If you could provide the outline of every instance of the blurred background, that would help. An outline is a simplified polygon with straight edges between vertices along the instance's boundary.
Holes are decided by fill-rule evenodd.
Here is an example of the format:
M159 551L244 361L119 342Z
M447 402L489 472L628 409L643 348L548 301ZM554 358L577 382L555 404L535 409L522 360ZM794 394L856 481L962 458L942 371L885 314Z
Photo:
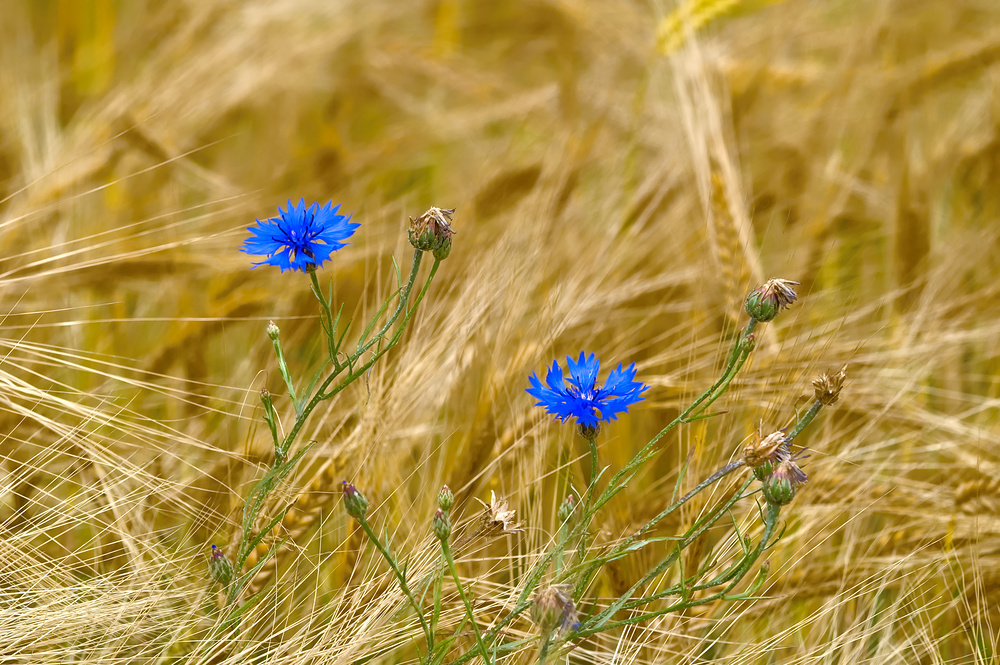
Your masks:
M570 427L550 422L525 392L528 376L570 353L596 352L606 367L635 361L648 398L602 434L600 459L617 470L712 380L742 322L741 298L769 276L801 280L801 301L763 330L749 368L718 406L726 416L679 429L599 525L599 545L632 531L668 504L683 460L691 458L685 488L727 462L758 423L780 428L794 421L816 373L850 364L842 401L807 431L809 483L792 504L761 600L712 606L582 642L571 658L583 662L995 663L1000 614L1000 345L1000 68L1000 7L992 0L685 0L681 2L419 0L414 2L6 0L0 25L0 519L0 654L11 662L192 662L408 660L417 625L377 596L385 574L343 514L336 491L345 477L363 489L400 550L429 547L428 518L442 482L456 490L459 512L473 520L492 490L508 499L528 527L522 537L501 539L461 560L487 625L504 611L518 562L538 554L555 529L552 515L568 488L582 484L585 448ZM258 267L238 251L250 223L302 198L339 203L362 227L322 272L357 325L395 288L392 258L408 269L407 219L432 206L456 208L454 248L402 343L372 373L314 416L304 437L318 443L280 497L296 506L281 531L289 540L257 582L271 591L239 648L215 649L203 639L216 603L204 566L208 543L232 544L244 493L270 461L257 394L283 392L263 327L277 321L292 366L309 376L323 357L318 321L306 278ZM626 589L663 554L646 550L609 567L592 591L596 604ZM659 534L670 536L699 513L694 504ZM287 401L277 404L287 426L295 418Z

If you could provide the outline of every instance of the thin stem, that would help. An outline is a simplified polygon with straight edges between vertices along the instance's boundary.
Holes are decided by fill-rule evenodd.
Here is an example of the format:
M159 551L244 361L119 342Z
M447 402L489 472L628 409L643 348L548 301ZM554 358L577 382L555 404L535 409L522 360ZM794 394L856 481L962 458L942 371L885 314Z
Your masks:
M315 271L309 271L312 290L321 307L321 325L326 336L329 355L331 361L336 361L336 331L334 328L332 311L331 310L331 303L327 302L320 285Z
M739 580L734 583L719 593L696 600L684 600L671 606L626 619L602 625L597 625L577 631L576 636L580 638L622 626L637 623L669 613L712 602L725 599L726 595ZM765 519L765 526L761 541L758 546L750 556L746 557L740 567L742 573L738 578L742 578L760 555L764 551L777 523L780 507L769 503Z
M331 373L321 384L315 394L303 408L300 415L286 437L283 446L284 451L288 451L304 424L309 414L322 402L342 390L348 384L362 375L373 364L369 361L359 370L351 371L341 386L329 394L324 393L346 367L342 365ZM346 365L353 365L365 350L385 333L396 320L407 304L419 269L421 252L416 249L408 282L400 296L400 300L396 310L386 325L370 343L348 358ZM400 328L395 332L389 345L390 348L401 336L402 330L426 292L440 262L436 261L413 307L407 314ZM388 347L374 356L373 360L382 356Z
M630 536L613 548L609 556L614 556L623 552L639 538L650 530L657 524L682 506L693 497L708 487L717 482L732 472L742 467L744 463L742 460L737 460L716 471L713 475L706 479L651 520L636 533ZM574 596L578 597L587 586L593 574L603 563L597 562L585 571L577 585Z
M587 438L590 451L590 477L588 485L588 494L584 510L589 504L597 481L598 471L598 453L596 443L596 438Z
M466 609L467 615L475 633L477 644L486 665L490 665L490 658L474 615L472 606L467 597L455 566L453 557L446 539L441 539L442 551L447 561L450 571L458 589L461 598Z
M823 407L822 401L816 400L798 422L786 438L786 442L789 442L799 435L812 421Z
M426 638L429 655L433 649L433 634L413 594L410 590L403 574L392 555L374 532L366 519L362 517L359 522L369 539L376 547L386 561L396 577L400 588L403 592L416 613Z
M485 633L484 640L488 641L492 641L515 619L523 612L530 607L531 602L523 601L518 604L513 610L490 630ZM470 660L475 656L475 652L467 652L448 665L462 665ZM497 652L503 652L512 650L511 644L521 645L529 642L532 640L522 640L515 643L511 643L503 645L498 645L495 650Z
M605 610L588 622L589 625L600 626L623 607L636 592L665 571L676 561L682 551L716 522L740 499L744 497L744 493L754 480L751 476L734 495L714 512L703 518L690 529L687 535L667 557L645 575L618 599Z

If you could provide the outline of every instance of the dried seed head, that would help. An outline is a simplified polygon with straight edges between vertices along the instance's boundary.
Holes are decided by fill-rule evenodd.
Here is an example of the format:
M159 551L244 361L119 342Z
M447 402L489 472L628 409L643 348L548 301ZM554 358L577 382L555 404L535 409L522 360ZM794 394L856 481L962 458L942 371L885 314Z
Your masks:
M455 210L433 207L416 219L410 218L410 226L408 232L408 238L412 246L423 251L432 251L435 259L443 260L450 254L452 243L451 239L455 232L450 225Z
M350 516L359 521L365 517L369 507L369 503L362 493L345 479L342 483L345 509Z
M745 464L753 470L756 477L761 480L769 476L777 464L791 457L784 431L779 430L767 435L763 434L763 424L761 424L755 434L743 449L742 458Z
M490 504L483 503L485 509L483 513L478 527L473 537L483 536L489 538L504 534L510 534L522 531L521 525L515 521L515 510L509 509L507 500L499 499L492 490Z
M541 630L544 635L557 628L561 631L565 632L576 629L579 625L577 612L568 585L552 585L544 587L539 587L536 591L531 610L531 619Z
M814 393L815 399L825 406L831 406L837 402L846 378L846 364L835 374L828 372L823 373L816 379L812 383L815 389Z
M799 282L782 279L770 279L763 285L751 292L746 299L745 308L748 314L757 321L766 322L773 320L778 313L796 300L797 295L792 286L798 286Z
M762 492L768 503L783 506L789 504L795 496L800 486L806 482L807 476L792 459L787 459L777 464L770 476L763 481Z
M231 582L234 576L234 569L232 564L225 555L220 548L213 544L211 547L211 552L209 562L209 573L213 581L226 586Z

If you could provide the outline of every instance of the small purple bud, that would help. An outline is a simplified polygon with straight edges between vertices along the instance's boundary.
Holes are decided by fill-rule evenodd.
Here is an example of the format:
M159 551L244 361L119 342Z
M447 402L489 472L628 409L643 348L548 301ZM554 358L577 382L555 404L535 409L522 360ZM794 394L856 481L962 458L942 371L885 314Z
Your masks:
M359 521L363 520L368 510L369 506L368 502L364 495L345 479L342 483L345 509L350 516Z
M219 547L213 544L211 547L211 551L209 563L209 569L210 577L217 583L227 586L232 580L234 576L234 569L231 563Z
M447 514L442 509L438 509L435 513L432 522L432 529L435 535L442 541L447 541L451 534L452 528Z

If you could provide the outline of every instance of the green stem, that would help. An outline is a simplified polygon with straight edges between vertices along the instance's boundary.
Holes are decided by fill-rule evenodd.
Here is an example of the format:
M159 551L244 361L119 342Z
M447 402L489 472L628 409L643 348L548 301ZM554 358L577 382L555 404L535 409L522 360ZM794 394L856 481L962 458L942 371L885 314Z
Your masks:
M441 539L442 552L447 561L450 571L458 589L458 591L465 607L468 618L473 628L476 638L478 647L486 665L490 664L489 654L475 618L472 606L467 597L455 566L453 557L446 539Z
M386 325L370 343L351 356L346 364L334 370L321 384L312 398L302 410L300 415L285 438L283 448L287 453L311 412L322 402L339 392L359 377L371 366L372 362L368 362L362 367L349 373L344 382L328 395L325 391L348 365L352 365L370 345L380 338L397 319L406 306L413 287L420 263L421 252L416 250L408 282L401 296L396 310ZM378 360L401 336L402 330L426 292L440 263L436 261L413 307L408 312L402 324L393 336L388 347L382 349L374 355L372 360Z
M331 309L331 303L327 302L320 285L315 271L310 271L311 285L313 293L319 302L321 307L321 325L327 338L327 343L330 360L336 364L336 331L334 328L333 317Z
M799 435L812 421L823 407L822 401L816 400L798 422L786 438L786 442L789 442Z
M429 655L433 649L433 635L420 607L406 582L405 577L399 568L394 556L390 553L375 533L366 519L362 517L359 522L369 539L377 548L397 578L398 584L416 613L426 638Z
M655 611L606 624L582 628L575 634L577 639L618 627L637 623L669 613L725 599L726 595L746 573L766 548L776 526L780 508L773 504L769 504L765 518L765 527L760 544L751 555L745 558L739 569L741 573L736 581L721 592L696 600L685 599L678 603Z
M623 552L638 539L700 492L723 478L727 475L743 466L743 460L737 460L720 469L659 514L642 527L637 533L630 536L613 548L609 556L614 556ZM583 574L574 592L574 597L579 597L590 582L592 576L602 564L597 562L587 569Z
M715 511L695 524L685 537L670 554L599 615L588 621L588 625L600 626L623 607L636 592L668 569L677 559L682 551L716 522L740 499L744 497L744 493L755 478L750 477L733 496Z

